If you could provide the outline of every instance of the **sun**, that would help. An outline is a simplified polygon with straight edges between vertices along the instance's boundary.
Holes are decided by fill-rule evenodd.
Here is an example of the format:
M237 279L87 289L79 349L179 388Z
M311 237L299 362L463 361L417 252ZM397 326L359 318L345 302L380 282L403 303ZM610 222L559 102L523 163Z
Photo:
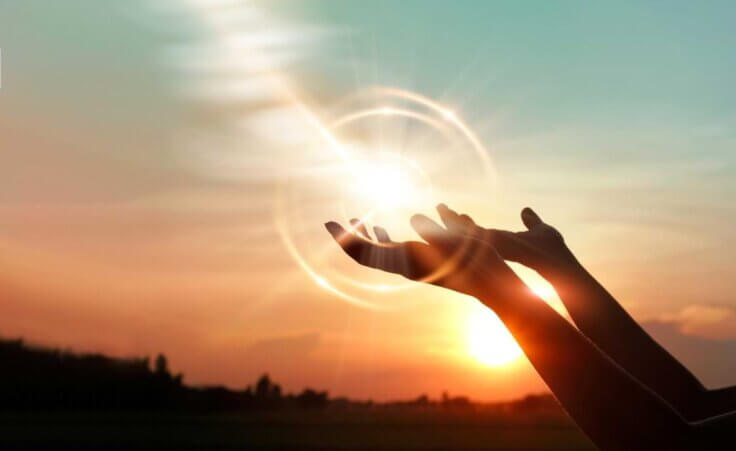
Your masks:
M354 180L355 185L354 190L368 200L378 205L390 207L394 207L402 205L414 197L414 186L404 169L398 166L386 164L365 164L357 174Z
M373 158L357 159L350 162L349 177L350 192L355 200L367 202L371 209L392 210L415 205L432 190L426 173L417 164L397 154L389 153L384 153Z
M524 353L503 324L493 312L485 308L474 309L469 316L466 328L467 345L470 356L480 363L490 367L498 367L510 364L519 359Z

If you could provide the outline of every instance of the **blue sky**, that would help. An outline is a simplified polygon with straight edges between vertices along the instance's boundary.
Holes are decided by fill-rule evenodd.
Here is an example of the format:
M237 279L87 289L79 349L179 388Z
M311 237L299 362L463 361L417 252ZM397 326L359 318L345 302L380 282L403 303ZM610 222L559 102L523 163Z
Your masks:
M718 279L731 268L723 266L722 252L733 241L734 196L736 93L731 84L736 69L735 36L731 28L736 6L731 2L509 2L349 1L345 2L277 2L283 12L334 30L336 37L325 45L321 59L310 59L307 66L331 73L346 90L373 83L403 86L436 98L457 109L485 140L498 167L510 203L530 203L567 222L578 236L568 236L602 265L628 260L639 270L667 263L657 283L666 284L674 278L673 267L700 274L704 265L713 269ZM731 290L706 276L714 302L727 302ZM609 242L635 242L637 251L618 249L617 255L611 255ZM691 302L674 296L677 306Z

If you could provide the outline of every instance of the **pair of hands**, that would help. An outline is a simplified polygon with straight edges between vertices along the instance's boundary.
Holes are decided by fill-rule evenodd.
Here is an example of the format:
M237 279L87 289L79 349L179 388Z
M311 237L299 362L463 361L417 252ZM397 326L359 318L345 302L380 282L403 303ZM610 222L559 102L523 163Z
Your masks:
M413 280L429 283L476 297L485 297L506 294L508 290L518 288L521 282L512 270L505 264L504 260L514 261L529 267L544 275L549 274L557 268L571 265L576 261L558 231L542 221L537 214L528 208L522 209L521 218L527 230L519 232L483 228L477 225L468 215L460 215L441 203L437 208L444 227L423 215L412 216L411 225L425 242L416 241L394 242L382 227L374 227L376 241L372 239L365 225L356 219L351 220L351 230L347 231L336 222L325 223L326 228L349 256L362 265L401 275Z

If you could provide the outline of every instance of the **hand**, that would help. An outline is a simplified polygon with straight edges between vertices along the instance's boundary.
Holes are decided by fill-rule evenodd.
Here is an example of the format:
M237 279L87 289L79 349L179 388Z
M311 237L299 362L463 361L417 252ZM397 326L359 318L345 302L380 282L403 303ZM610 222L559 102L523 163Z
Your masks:
M543 222L539 216L530 208L522 209L521 218L528 231L514 232L495 229L487 229L479 226L467 215L460 215L443 204L437 208L441 218L447 228L456 232L470 233L478 239L494 246L498 252L504 259L522 264L537 271L545 277L562 269L577 266L577 261L566 245L562 236L555 228Z
M360 264L404 276L412 280L429 283L473 296L486 298L504 294L510 289L517 289L524 285L507 265L489 242L476 239L472 234L472 230L465 230L459 224L454 226L452 231L441 226L423 215L415 215L411 220L412 226L426 242L413 241L399 242L392 241L385 230L379 227L373 227L377 241L372 240L364 224L355 219L351 220L351 230L347 231L336 222L329 222L324 225L347 254Z

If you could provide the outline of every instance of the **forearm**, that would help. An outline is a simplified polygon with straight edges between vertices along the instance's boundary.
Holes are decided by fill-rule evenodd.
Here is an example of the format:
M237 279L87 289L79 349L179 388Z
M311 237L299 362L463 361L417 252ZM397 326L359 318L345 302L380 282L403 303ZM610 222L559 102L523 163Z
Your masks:
M606 354L633 376L654 391L674 407L677 411L690 420L697 420L705 417L702 407L706 390L694 375L651 337L596 280L575 260L573 264L547 271L543 274L553 285L578 328Z
M603 354L587 339L546 304L520 287L517 293L504 295L504 300L497 295L481 297L481 301L493 309L515 337L532 364L570 415L587 435L602 449L677 449L679 439L689 433L689 426L682 418L655 394L639 383Z
M707 390L698 404L698 409L701 418L708 418L732 412L736 412L736 386L712 390Z
M695 449L704 451L729 449L733 438L733 432L736 427L736 414L732 413L722 415L702 421L691 424L689 437L690 449Z

